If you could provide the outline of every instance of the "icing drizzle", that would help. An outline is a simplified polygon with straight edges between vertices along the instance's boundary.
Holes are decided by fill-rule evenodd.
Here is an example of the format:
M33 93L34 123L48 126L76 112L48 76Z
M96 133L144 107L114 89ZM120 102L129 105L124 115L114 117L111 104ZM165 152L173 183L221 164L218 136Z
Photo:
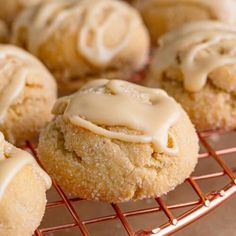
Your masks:
M154 73L154 78L161 79L163 72L171 66L179 68L183 75L184 85L185 89L191 92L196 92L201 90L205 85L207 81L208 75L210 73L215 69L221 66L228 65L236 63L236 47L232 45L227 47L224 53L209 51L209 48L219 45L223 41L236 41L236 27L213 21L204 21L200 22L192 23L183 26L178 29L167 34L160 38L159 45L160 43L160 48L156 52L153 65L152 63L151 71ZM208 50L205 56L198 57L204 50Z
M12 145L4 140L4 137L2 133L0 133L0 201L4 194L4 193L11 181L15 176L24 166L28 165L32 165L32 166L38 175L44 180L45 184L45 188L48 189L51 187L51 180L49 176L40 168L32 156L27 152L17 148Z
M128 82L116 80L111 81L103 79L90 82L79 91L73 95L59 99L54 107L53 112L58 115L62 103L68 104L66 108L63 112L63 116L75 125L82 127L94 133L113 139L121 140L126 142L145 143L152 143L156 152L167 152L171 154L174 154L178 152L178 148L175 142L174 137L170 134L169 130L178 120L180 112L179 105L163 91L158 89L152 89L132 84ZM114 131L104 128L104 126L114 127L126 127L132 130L138 131L142 134L128 134ZM171 147L168 146L169 137L173 140Z
M88 59L94 63L98 63L102 65L107 63L126 46L130 38L133 29L139 26L140 22L137 17L136 17L131 20L129 16L130 12L127 11L127 6L115 1L100 1L100 3L95 5L91 7L86 16L84 24L81 30L79 39L78 44L80 50ZM123 31L123 36L115 47L107 47L104 42L104 39L107 28L111 27L115 21L122 21L122 19L126 19L126 28L124 32ZM108 15L102 22L98 23L98 19L94 16L100 16L106 12L106 11L110 11ZM89 35L92 31L94 34L94 40L90 46L87 42Z

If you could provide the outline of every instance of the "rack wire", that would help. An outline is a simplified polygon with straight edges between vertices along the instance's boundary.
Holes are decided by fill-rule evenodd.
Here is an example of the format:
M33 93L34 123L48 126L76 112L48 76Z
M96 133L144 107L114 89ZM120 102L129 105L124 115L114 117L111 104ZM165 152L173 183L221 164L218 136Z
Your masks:
M212 173L202 174L195 173L184 182L189 185L195 193L197 197L189 201L179 202L175 204L168 204L165 197L153 199L157 205L148 208L134 209L136 210L128 211L124 210L119 204L110 204L114 213L103 216L95 217L85 220L81 218L80 213L76 210L75 205L80 203L85 200L77 198L70 198L54 180L53 185L61 199L47 203L46 211L64 206L68 211L73 219L73 222L49 227L40 227L35 232L35 236L53 235L59 232L63 232L73 230L75 236L76 235L90 236L91 232L89 231L88 226L96 223L118 220L125 229L126 235L133 236L149 236L168 235L176 232L189 225L213 210L231 197L236 196L236 145L232 139L233 145L221 148L217 150L211 142L212 138L216 137L220 140L230 132L236 135L236 131L228 131L219 130L215 131L207 131L198 133L201 145L204 150L199 155L199 163L206 159L211 159L219 165L220 170ZM152 213L164 213L165 217L165 222L159 225L157 224L155 228L143 228L135 231L129 220L131 217L145 216ZM207 193L201 188L199 183L212 179L216 180L222 176L227 177L226 183L218 189L212 189ZM38 158L35 146L31 143L27 141L26 149L32 152L37 161L41 164ZM235 166L230 166L224 159L224 155L228 155L232 158L235 158ZM181 214L177 215L172 211L178 209L182 210ZM209 172L211 171L209 167Z

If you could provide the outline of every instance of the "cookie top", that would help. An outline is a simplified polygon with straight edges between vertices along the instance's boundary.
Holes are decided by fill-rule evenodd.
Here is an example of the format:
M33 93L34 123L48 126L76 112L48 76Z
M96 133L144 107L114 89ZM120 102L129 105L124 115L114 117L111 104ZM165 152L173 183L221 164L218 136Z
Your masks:
M159 39L160 48L156 51L154 59L151 66L152 79L157 80L164 76L165 78L165 71L171 67L180 71L180 76L177 78L183 81L185 89L190 92L195 92L199 91L204 87L211 72L223 66L235 65L236 61L236 50L235 46L236 40L236 27L213 21L203 21L201 22L189 23L165 35ZM225 82L215 80L214 83L216 86L229 88L231 87L230 83L223 83Z
M127 4L119 1L103 0L60 0L62 1L54 0L28 9L21 15L15 23L14 29L23 27L26 28L28 45L29 51L37 55L41 45L45 43L60 26L65 21L74 15L82 16L82 20L80 16L77 21L81 21L80 26L77 31L77 51L91 63L97 66L106 66L114 56L122 52L138 27L143 27L142 21L136 10L131 7Z
M0 131L0 201L7 187L16 174L25 166L28 165L32 165L32 166L37 174L41 178L42 178L45 183L45 189L49 189L51 185L51 180L49 176L42 170L36 162L34 158L27 152L17 148L12 145L4 140L4 136Z
M142 87L125 81L100 79L100 80L89 82L76 93L70 96L59 99L55 105L53 111L54 115L62 115L73 124L91 131L96 134L104 136L112 139L116 139L128 142L145 143L153 143L154 149L159 152L164 151L170 153L174 153L178 152L178 148L173 143L173 147L168 147L169 129L176 123L179 118L180 110L180 106L162 90ZM131 130L139 131L141 135L134 135L111 131L103 126L125 127Z
M207 11L209 11L212 16L212 19L216 19L226 23L232 24L236 24L236 17L235 13L236 7L236 1L234 0L223 0L225 1L219 0L213 0L215 1L209 0L147 0L145 1L141 0L137 0L136 3L137 7L141 10L145 10L145 8L149 8L149 7L161 5L175 4L190 4L202 6L204 9L205 7Z

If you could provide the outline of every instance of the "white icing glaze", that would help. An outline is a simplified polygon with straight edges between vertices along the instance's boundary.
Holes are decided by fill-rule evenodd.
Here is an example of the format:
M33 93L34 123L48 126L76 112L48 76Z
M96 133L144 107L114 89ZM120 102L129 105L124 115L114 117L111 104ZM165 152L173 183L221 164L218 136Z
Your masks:
M34 11L29 10L24 12L15 24L15 29L23 27L27 28L27 39L29 51L37 55L40 46L48 40L48 39L60 26L64 22L70 17L74 15L78 17L78 22L81 22L77 33L77 47L78 53L83 55L89 62L98 66L105 66L113 58L126 47L129 40L134 30L142 24L141 20L133 9L123 3L118 1L104 0L89 0L91 1L83 0L80 1L70 0L59 1L55 0L42 5L33 17L33 22L29 21ZM110 26L116 21L123 21L125 18L125 32L119 43L113 47L107 47L104 42L105 34ZM98 18L105 15L109 11L110 11L103 21L99 22ZM88 39L92 37L92 43L88 45ZM91 30L93 34L91 37Z
M110 1L100 1L99 3L91 7L86 16L86 18L80 33L80 37L78 39L78 45L82 54L86 56L92 62L96 64L98 63L102 65L107 63L126 46L129 40L133 30L139 26L140 22L138 18L136 17L131 20L131 19L127 17L130 13L127 8L127 6L115 1L114 2ZM124 17L128 20L126 22L127 26L122 39L117 46L113 48L109 48L104 45L104 40L106 29L113 24L114 21L118 21L123 19ZM104 9L112 9L111 12L103 22L99 24L95 16L100 15L106 10ZM87 44L87 40L89 36L91 30L94 34L94 38L93 42L91 46Z
M24 167L31 164L35 172L38 176L44 180L45 184L45 188L48 189L51 187L51 180L49 176L40 168L32 156L27 152L17 148L12 145L4 140L2 133L0 133L0 187L0 201L3 196L8 186L12 180L22 169Z
M177 122L180 114L180 108L178 104L163 91L158 89L152 89L117 80L96 80L89 83L78 92L71 96L59 99L54 108L54 113L57 113L57 109L63 101L69 104L62 115L72 123L99 135L128 142L141 143L152 143L154 148L158 152L167 152L171 154L175 154L179 151L174 138L170 133L169 129ZM111 127L126 127L132 130L140 131L142 135L127 134L113 131L103 128L103 125ZM168 147L168 137L173 139L173 147ZM105 89L109 91L108 93L104 93Z
M24 89L27 77L32 70L46 70L36 59L26 52L18 48L11 46L7 46L3 45L5 46L0 46L0 62L1 60L3 65L0 69L0 74L4 76L11 76L10 81L1 89L0 94L0 123L4 122L6 115L8 109L14 100L21 94ZM46 77L46 72L45 75Z
M207 9L212 15L212 16L221 21L227 23L231 24L235 24L236 22L236 13L235 15L236 7L236 1L234 0L153 0L145 1L141 0L137 2L139 3L141 8L142 7L146 5L149 6L157 6L164 5L168 6L170 4L186 4L198 6L202 6L202 7Z
M152 65L151 70L155 79L160 79L164 71L171 66L177 67L183 72L184 85L185 89L191 92L196 92L201 90L205 85L207 80L208 74L217 68L224 65L235 64L236 62L236 47L231 47L226 53L222 54L215 52L216 53L209 52L205 57L197 58L200 53L210 48L211 47L219 45L223 41L232 40L236 40L236 27L215 22L207 21L201 21L203 22L191 23L185 25L175 31L168 33L161 38L160 39L160 48L156 52L154 62ZM181 61L178 61L178 58L181 53Z
M25 70L20 70L15 74L11 80L6 86L6 88L3 88L2 92L0 94L0 122L3 122L7 111L12 102L13 101L18 97L23 90L24 89L27 73L27 71Z

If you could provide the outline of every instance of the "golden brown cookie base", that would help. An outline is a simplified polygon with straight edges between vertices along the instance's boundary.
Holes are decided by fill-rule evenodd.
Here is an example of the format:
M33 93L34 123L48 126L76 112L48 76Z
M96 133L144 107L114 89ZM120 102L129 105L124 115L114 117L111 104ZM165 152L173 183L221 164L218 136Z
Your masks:
M41 135L38 149L40 158L50 175L65 189L70 193L82 198L87 199L99 200L114 203L153 197L160 196L173 189L187 178L194 169L197 162L198 144L197 137L192 125L184 112L181 119L171 130L176 139L177 144L180 150L178 155L173 156L163 153L155 153L151 144L145 144L129 143L111 139L97 135L91 132L73 125L66 121L61 117L50 123ZM112 128L117 131L130 133L131 131L124 128Z

